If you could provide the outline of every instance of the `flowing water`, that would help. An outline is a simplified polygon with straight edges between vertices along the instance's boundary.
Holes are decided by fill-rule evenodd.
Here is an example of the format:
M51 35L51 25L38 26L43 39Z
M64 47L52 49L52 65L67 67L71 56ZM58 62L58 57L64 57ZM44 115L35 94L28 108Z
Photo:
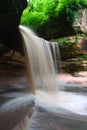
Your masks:
M86 114L87 116L87 97L85 96L70 93L62 92L59 89L58 82L56 69L57 69L56 63L57 55L59 56L59 52L58 45L57 43L51 43L43 39L38 37L29 29L23 26L20 26L20 31L22 35L24 40L23 45L24 46L26 62L27 70L29 85L29 91L36 94L37 99L41 102L45 102L45 103L54 105L55 106L60 106L64 108L72 111L78 113L82 114ZM55 51L57 48L57 52ZM59 58L58 56L58 60Z
M20 29L21 32L24 38L25 42L24 46L26 62L28 76L29 84L29 89L33 92L34 92L39 89L44 91L47 92L53 92L51 93L57 92L58 88L57 79L57 74L55 70L56 65L53 64L56 62L55 46L57 46L57 43L54 43L53 45L49 42L43 39L39 38L30 30L25 27L21 26ZM51 51L52 53L53 51L53 57L52 55ZM53 61L54 58L54 63Z

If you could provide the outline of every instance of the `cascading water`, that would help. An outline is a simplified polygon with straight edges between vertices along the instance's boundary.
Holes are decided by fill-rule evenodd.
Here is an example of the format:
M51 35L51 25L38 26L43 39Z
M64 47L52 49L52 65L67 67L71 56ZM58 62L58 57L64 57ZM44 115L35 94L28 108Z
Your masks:
M51 43L45 40L38 37L29 29L23 26L20 26L20 31L23 37L23 43L25 54L27 70L28 75L29 87L29 92L34 93L35 93L36 97L39 101L39 103L44 102L47 104L51 104L53 107L53 105L58 107L59 106L60 106L68 110L78 113L82 114L86 114L87 116L86 112L87 112L85 108L86 108L87 101L87 97L71 93L63 92L59 91L58 84L57 74L55 69L56 65L56 54L55 49L57 49L57 54L58 52L58 48L57 43Z
M49 42L43 39L39 38L29 29L23 26L20 26L20 30L22 34L24 39L24 44L25 42L24 46L25 54L27 69L29 84L30 87L29 87L32 92L34 92L38 89L43 90L46 92L50 92L52 93L57 92L58 88L57 79L56 80L57 75L55 70L54 63L55 61L56 62L55 46L57 46L57 43L54 43L53 45ZM53 53L53 57L52 56L51 49ZM53 63L53 59L54 59L54 61Z

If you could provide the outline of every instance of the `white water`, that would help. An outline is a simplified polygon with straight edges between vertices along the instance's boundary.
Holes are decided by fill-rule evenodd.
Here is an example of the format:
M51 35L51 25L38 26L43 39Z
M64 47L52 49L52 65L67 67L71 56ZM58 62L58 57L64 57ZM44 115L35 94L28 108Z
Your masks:
M37 37L32 31L27 28L23 26L20 26L20 30L24 39L25 43L24 41L24 46L26 62L27 68L28 78L30 86L30 89L34 91L38 90L36 89L44 90L46 92L50 92L52 93L57 92L58 89L56 75L57 77L55 70L54 64L52 56L50 49L50 42L47 41L43 39ZM53 45L53 49L54 51L54 47ZM55 44L56 46L56 43Z
M20 25L20 30L22 35L24 39L24 45L26 61L28 76L29 84L29 88L30 92L34 92L36 95L37 100L38 98L38 102L43 104L44 101L46 104L52 104L50 105L56 107L60 106L73 112L81 114L86 114L87 116L87 98L86 96L78 95L70 93L63 92L57 91L59 90L58 85L57 76L54 65L52 55L50 49L50 45L48 41L42 39L37 37L31 30L25 27L21 26ZM52 47L54 51L53 52L55 59L54 57L54 61L56 61L55 50L55 45L54 43Z
M75 114L86 115L87 117L87 96L84 96L80 94L78 94L67 92L60 91L55 94L53 94L51 95L41 91L37 91L36 93L37 97L36 98L37 104L42 106L47 109L49 110L47 111L52 111L54 113L56 112L54 111L60 107L65 109L71 111L71 113L77 113ZM58 113L57 111L56 113Z

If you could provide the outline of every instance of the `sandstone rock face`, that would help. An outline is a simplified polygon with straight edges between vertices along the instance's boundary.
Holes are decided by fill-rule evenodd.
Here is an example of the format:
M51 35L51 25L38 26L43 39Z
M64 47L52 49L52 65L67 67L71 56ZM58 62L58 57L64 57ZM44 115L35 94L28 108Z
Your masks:
M87 70L87 59L86 61L87 57L87 45L85 45L87 40L87 38L85 37L78 36L80 37L72 36L74 37L70 37L66 38L67 43L59 43L60 52L61 60L61 67L63 71L72 73L75 72L86 70Z
M62 59L66 59L78 57L78 56L83 54L82 50L81 49L81 44L82 46L80 38L77 39L76 36L72 36L74 37L65 38L66 40L67 41L63 41L67 43L59 43L60 50L61 58Z

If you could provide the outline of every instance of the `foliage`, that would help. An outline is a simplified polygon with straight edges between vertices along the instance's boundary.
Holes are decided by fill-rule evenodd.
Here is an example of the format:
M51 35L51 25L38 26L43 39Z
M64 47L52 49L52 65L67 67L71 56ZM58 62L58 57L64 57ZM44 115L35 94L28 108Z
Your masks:
M28 5L28 7L23 13L23 17L21 19L21 24L28 26L33 29L35 30L42 25L47 21L48 17L44 12L43 14L42 8L43 10L43 5L41 1L37 0L37 2L35 2L32 6L32 3Z
M79 4L80 4L82 8L87 8L87 0L79 0Z
M43 25L43 23L47 20L47 16L41 12L34 11L34 12L29 13L28 8L26 11L25 9L24 16L26 17L22 17L22 22L21 23L25 25L30 27L31 28L35 30L42 25Z
M64 36L66 32L68 33L72 33L67 31L71 30L70 29L72 30L73 21L74 22L79 9L82 8L86 8L87 6L87 0L28 0L28 5L27 9L23 12L23 15L21 19L21 24L26 25L33 29L33 30L38 31L41 33L41 29L42 31L43 29L47 36L49 30L50 33L51 31L51 29L56 29L55 33L59 33L59 36L63 35L64 32Z
M72 42L65 38L66 39L62 38L64 39L59 39L58 41L60 44L71 45L74 43Z
M77 58L80 60L87 60L87 54L84 54L80 56Z
M75 17L75 13L76 13L78 9L78 5L76 1L71 0L67 1L69 0L59 0L59 4L57 6L56 10L56 14L58 18L59 21L64 22L70 24L72 24L74 21Z

